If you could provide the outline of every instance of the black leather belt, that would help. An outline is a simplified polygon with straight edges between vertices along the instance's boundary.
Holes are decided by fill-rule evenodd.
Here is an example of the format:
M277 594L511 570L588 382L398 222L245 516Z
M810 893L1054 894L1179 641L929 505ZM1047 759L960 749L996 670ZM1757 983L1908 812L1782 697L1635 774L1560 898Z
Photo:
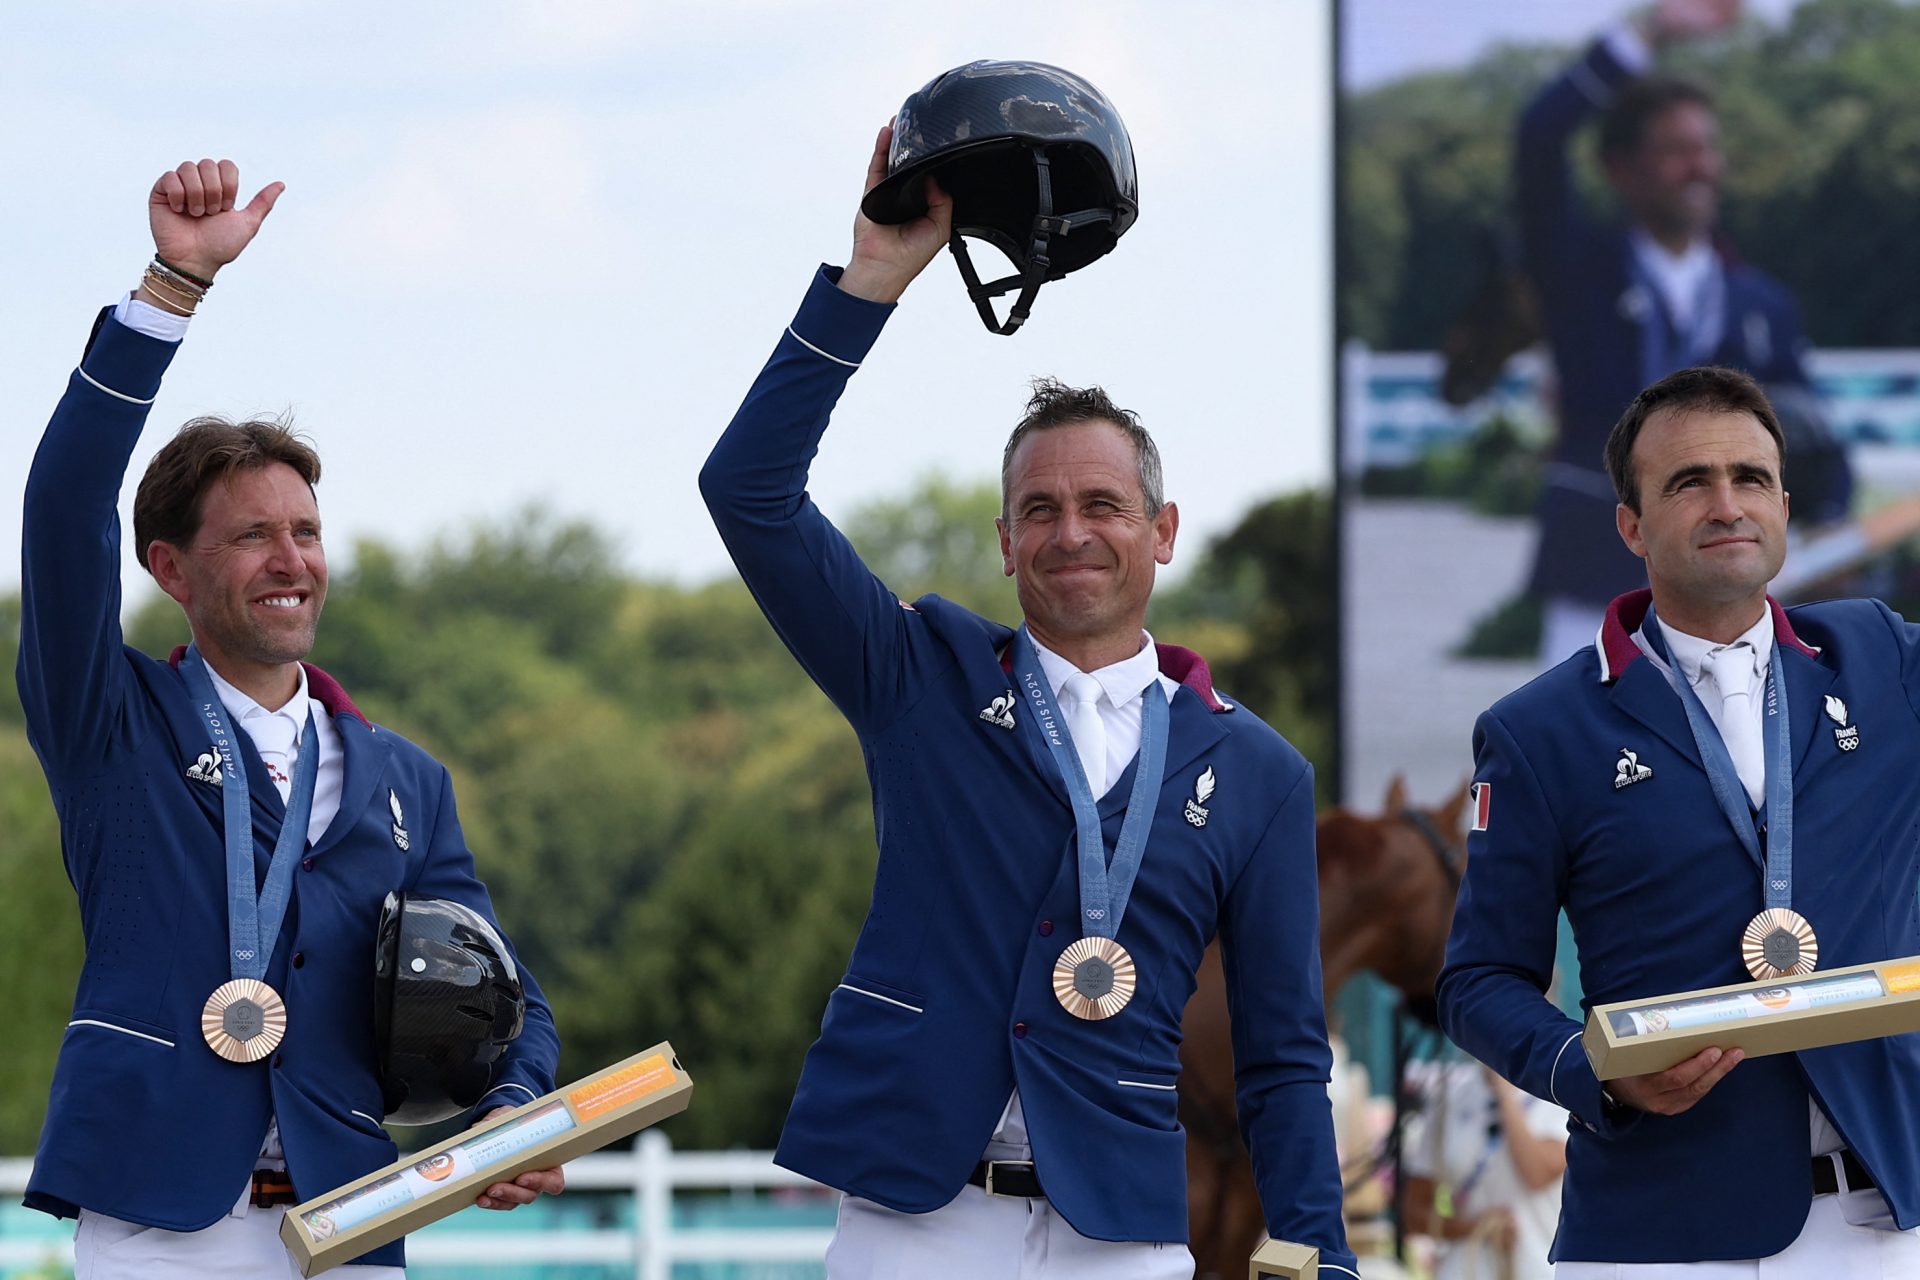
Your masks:
M1848 1149L1835 1153L1845 1174L1845 1186L1841 1185L1835 1167L1833 1156L1815 1156L1812 1160L1813 1195L1835 1194L1847 1190L1873 1189L1878 1185L1869 1170Z
M1045 1194L1031 1161L980 1161L968 1179L970 1185L983 1188L990 1195L1032 1198L1044 1198Z

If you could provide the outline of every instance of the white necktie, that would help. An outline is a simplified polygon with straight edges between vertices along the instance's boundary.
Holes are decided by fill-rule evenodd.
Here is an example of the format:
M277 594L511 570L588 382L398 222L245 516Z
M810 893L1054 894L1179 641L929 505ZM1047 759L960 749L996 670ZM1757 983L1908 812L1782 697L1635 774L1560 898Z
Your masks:
M292 770L298 753L299 729L288 715L275 713L262 716L256 715L244 724L284 803L290 795Z
M1753 703L1752 686L1755 673L1755 655L1750 645L1743 643L1710 652L1703 660L1703 666L1720 693L1721 701L1716 723L1752 806L1759 808L1764 800L1765 764L1760 720Z
M1090 675L1077 672L1068 677L1062 689L1067 698L1066 717L1067 728L1087 776L1093 795L1097 799L1107 791L1106 730L1097 707L1103 691L1099 682Z

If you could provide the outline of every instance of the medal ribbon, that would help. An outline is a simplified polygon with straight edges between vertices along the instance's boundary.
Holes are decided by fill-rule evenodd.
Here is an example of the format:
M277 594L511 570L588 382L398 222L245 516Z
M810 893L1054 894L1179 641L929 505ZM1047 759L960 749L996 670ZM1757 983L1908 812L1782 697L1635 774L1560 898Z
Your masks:
M1653 650L1648 655L1680 697L1716 800L1750 857L1764 869L1764 904L1770 908L1790 908L1792 895L1793 791L1790 724L1781 652L1777 639L1773 644L1764 693L1765 800L1767 813L1766 844L1763 854L1747 794L1721 735L1696 692L1671 661L1658 619L1650 608L1642 631Z
M1066 725L1054 704L1025 625L1015 637L1016 673L1035 712L1037 722L1069 792L1076 825L1082 925L1085 936L1116 937L1143 855L1163 776L1170 717L1167 701L1156 677L1142 693L1142 732L1134 782L1122 828L1109 865L1095 797Z
M254 846L249 791L244 765L237 753L226 722L229 713L218 698L205 663L195 647L190 647L179 669L208 728L220 759L228 888L230 973L233 978L263 979L289 902L294 867L305 847L317 772L318 747L311 710L294 772L285 815L263 885L255 894Z

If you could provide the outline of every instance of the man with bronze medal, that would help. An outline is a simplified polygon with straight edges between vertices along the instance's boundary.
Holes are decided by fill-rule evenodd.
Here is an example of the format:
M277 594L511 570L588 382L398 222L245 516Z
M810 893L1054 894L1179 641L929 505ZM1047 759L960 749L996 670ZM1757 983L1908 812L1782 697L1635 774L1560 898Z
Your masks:
M1321 1274L1352 1276L1326 1090L1330 1064L1320 993L1312 770L1273 730L1217 694L1197 654L1152 640L1143 627L1156 566L1171 560L1179 513L1163 499L1158 451L1145 430L1102 392L1041 380L1002 454L1002 570L1016 579L1023 623L1010 629L932 595L906 603L887 589L806 495L807 471L833 408L909 284L968 221L966 200L902 161L925 139L895 134L964 113L915 111L918 94L876 144L849 265L822 269L702 473L702 488L735 563L778 634L855 729L868 762L880 852L872 906L803 1068L776 1160L846 1193L826 1267L831 1280L916 1276L961 1280L1189 1279L1183 1134L1177 1119L1179 1022L1207 941L1222 936L1233 1009L1240 1112L1271 1234L1319 1247ZM1118 123L1095 89L1060 69L1025 63L976 63L940 78L923 95L972 86L1055 121L1083 111L1089 134ZM1092 213L1039 215L1034 225L1079 236L1128 203L1110 187ZM1061 177L1070 165L1055 152L1051 194L1060 210L1085 210ZM1013 150L1015 169L1000 191L1034 191L1033 161ZM995 143L1008 115L987 110L969 141ZM1110 148L1093 161L1130 182L1132 157Z
M1744 373L1700 367L1673 374L1641 392L1616 425L1605 448L1623 541L1645 561L1650 587L1616 599L1594 644L1483 714L1473 736L1483 801L1438 992L1443 1025L1457 1042L1519 1086L1573 1113L1555 1271L1564 1280L1622 1276L1724 1279L1920 1275L1920 1128L1910 1120L1920 1085L1920 1036L1899 1035L1749 1059L1736 1047L1710 1047L1666 1071L1600 1082L1579 1042L1582 1028L1545 999L1560 908L1573 924L1589 1007L1920 954L1920 769L1920 632L1876 601L1835 601L1783 610L1766 592L1784 557L1787 501L1779 424L1764 394Z
M321 471L316 453L280 423L197 418L161 447L134 499L135 556L186 615L191 643L160 662L122 645L118 490L167 367L216 277L250 242L283 190L276 182L242 205L236 166L207 159L161 175L147 200L156 251L136 290L101 316L36 453L25 496L23 602L18 678L27 725L61 819L64 860L80 901L86 955L25 1202L57 1216L77 1216L76 1280L297 1276L277 1230L286 1209L395 1160L381 1118L398 1110L376 1045L375 940L386 899L443 903L493 930L491 907L461 833L446 769L415 745L369 722L330 676L301 660L311 649L328 582L313 486ZM558 1043L538 985L523 970L470 1103L483 1117L551 1091ZM563 1186L557 1169L489 1187L479 1203L506 1209ZM358 1258L350 1274L400 1276L399 1242Z

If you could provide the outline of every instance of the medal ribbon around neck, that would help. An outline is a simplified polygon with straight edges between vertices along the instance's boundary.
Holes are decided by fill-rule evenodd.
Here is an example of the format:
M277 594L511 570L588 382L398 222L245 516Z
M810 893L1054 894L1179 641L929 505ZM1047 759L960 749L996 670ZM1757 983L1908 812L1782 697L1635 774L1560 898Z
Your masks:
M285 1004L263 980L290 899L293 871L305 847L317 774L318 747L311 710L307 719L303 749L297 758L285 814L265 879L256 896L253 828L245 767L228 726L229 713L217 695L207 666L196 647L190 647L179 667L220 759L228 893L230 981L212 993L203 1012L203 1032L216 1053L235 1062L252 1062L273 1051L285 1033Z
M1766 827L1764 854L1747 794L1722 735L1698 695L1671 660L1661 625L1651 607L1642 630L1652 650L1648 655L1680 697L1715 799L1750 857L1763 869L1764 910L1751 921L1743 938L1743 959L1757 981L1813 972L1818 960L1817 941L1808 922L1792 909L1793 857L1793 769L1786 681L1777 637L1773 643L1763 695Z
M1097 1021L1120 1011L1132 997L1135 983L1132 957L1115 941L1143 856L1162 781L1171 714L1157 677L1143 690L1141 737L1135 777L1121 831L1109 863L1095 797L1066 725L1055 706L1028 631L1023 625L1015 637L1016 674L1034 711L1036 721L1068 791L1076 825L1082 938L1068 947L1055 968L1055 994L1074 1016Z

